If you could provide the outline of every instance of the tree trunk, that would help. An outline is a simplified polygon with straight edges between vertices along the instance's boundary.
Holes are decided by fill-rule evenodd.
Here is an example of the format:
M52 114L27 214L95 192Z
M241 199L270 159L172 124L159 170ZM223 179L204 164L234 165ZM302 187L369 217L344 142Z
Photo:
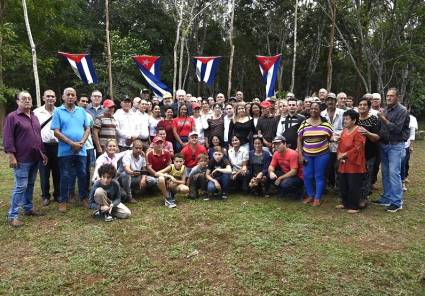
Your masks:
M329 39L329 47L327 65L327 78L326 80L328 93L331 89L332 85L332 71L333 73L332 56L333 52L335 35L336 17L336 0L332 0L331 7L332 26L331 29Z
M234 16L235 4L235 0L232 0L232 4L231 21L229 31L230 54L229 67L228 78L227 97L229 99L231 94L232 84L232 77L233 63L234 53L233 36Z
M107 53L108 71L109 89L109 93L110 97L112 100L114 99L113 90L112 67L111 44L110 41L109 20L109 0L105 0L105 17L106 33Z
M188 40L186 38L185 43L185 45L187 57L187 62L186 69L183 81L183 88L186 89L186 83L189 71L189 69L191 62L190 52L188 44Z
M296 0L295 3L295 8L294 27L294 46L293 60L292 67L291 84L290 91L292 92L294 91L295 75L296 62L297 50L297 23L298 19L297 15L298 11L298 0Z
M32 54L33 68L35 84L36 91L36 95L37 107L41 106L40 87L39 82L39 78L37 65L37 61L36 48L33 39L29 22L28 14L27 9L26 0L22 0L22 3L26 29L28 36L30 44Z
M183 73L182 75L183 67L183 63L184 51L185 43L186 35L185 37L186 32L183 32L180 43L180 51L179 62L178 87L180 89L182 89Z
M176 37L174 46L173 51L173 94L175 94L176 90L178 65L177 56L178 47L180 40L180 33L182 22L183 8L184 4L182 0L182 2L178 14L179 19L178 20L176 32Z
M408 76L409 78L409 64L406 64L404 69L402 71L402 81L400 89L401 98L401 102L404 103L406 103L406 93L407 85L409 81ZM406 104L405 105L406 107Z

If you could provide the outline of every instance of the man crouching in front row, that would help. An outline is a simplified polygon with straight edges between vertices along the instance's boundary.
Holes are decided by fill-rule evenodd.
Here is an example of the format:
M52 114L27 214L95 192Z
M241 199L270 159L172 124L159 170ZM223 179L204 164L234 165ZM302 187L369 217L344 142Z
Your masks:
M102 218L107 222L112 221L114 217L121 219L125 219L130 217L131 213L130 209L121 202L120 185L114 178L116 175L116 170L114 166L110 164L103 164L98 170L99 178L93 185L89 195L89 204L91 209L96 209L92 216Z

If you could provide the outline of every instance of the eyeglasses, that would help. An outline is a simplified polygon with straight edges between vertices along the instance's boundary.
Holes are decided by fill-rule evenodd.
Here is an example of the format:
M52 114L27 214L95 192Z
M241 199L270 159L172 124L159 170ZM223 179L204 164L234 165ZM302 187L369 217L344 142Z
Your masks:
M79 102L84 103L88 103L88 101L86 100L82 100Z
M49 98L54 98L57 96L53 95L47 95L44 97Z

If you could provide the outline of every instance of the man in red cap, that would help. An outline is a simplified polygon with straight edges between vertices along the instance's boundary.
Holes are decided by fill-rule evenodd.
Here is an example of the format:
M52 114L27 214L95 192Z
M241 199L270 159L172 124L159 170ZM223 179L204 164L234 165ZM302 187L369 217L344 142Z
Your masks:
M147 159L147 169L149 173L153 176L155 176L156 172L157 172L165 168L170 164L171 164L171 156L170 152L164 149L163 148L164 140L161 136L156 136L153 140L151 145L153 148L148 152L146 157Z
M256 127L257 133L263 136L263 141L265 146L272 152L272 141L276 134L278 121L274 115L273 105L270 101L266 100L260 103L260 105L262 108L262 115L259 119Z
M99 155L103 153L108 139L115 139L116 141L117 135L116 133L117 123L113 116L115 109L115 104L113 100L107 99L103 103L104 112L100 115L95 118L93 129L93 138L97 153Z

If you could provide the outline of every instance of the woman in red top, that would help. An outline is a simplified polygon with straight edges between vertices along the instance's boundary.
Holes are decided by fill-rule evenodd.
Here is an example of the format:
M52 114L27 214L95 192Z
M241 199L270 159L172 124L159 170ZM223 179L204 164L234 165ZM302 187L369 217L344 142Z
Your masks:
M340 181L339 181L342 204L337 206L338 209L347 209L347 213L358 213L360 208L359 205L361 199L363 198L361 189L364 176L366 172L365 147L366 138L361 133L358 126L359 114L352 109L345 111L343 117L344 129L340 137L337 152L337 158L339 161L339 165Z
M174 142L173 125L173 109L171 106L167 106L164 110L165 117L164 119L159 121L157 125L157 128L160 127L164 128L166 132L166 140L170 142Z
M177 117L173 119L173 131L175 142L175 151L176 153L180 152L183 147L188 144L188 137L190 132L195 129L195 122L193 118L188 116L188 107L184 104L179 106Z

